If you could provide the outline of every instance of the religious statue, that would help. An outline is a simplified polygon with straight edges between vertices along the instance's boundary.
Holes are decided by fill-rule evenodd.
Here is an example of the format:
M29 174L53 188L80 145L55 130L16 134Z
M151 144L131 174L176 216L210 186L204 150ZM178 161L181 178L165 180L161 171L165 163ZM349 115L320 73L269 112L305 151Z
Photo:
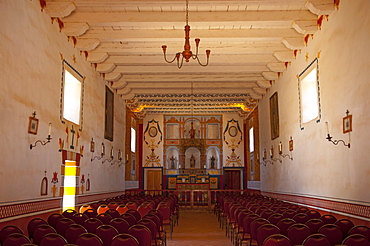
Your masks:
M193 154L190 159L190 166L191 168L195 168L195 158Z
M195 138L195 136L196 130L194 129L193 122L191 122L191 129L189 131L190 138L193 138L191 139Z
M171 169L175 169L176 157L172 156L170 159L170 167Z
M214 169L215 167L215 157L213 156L210 158L211 162L211 169Z

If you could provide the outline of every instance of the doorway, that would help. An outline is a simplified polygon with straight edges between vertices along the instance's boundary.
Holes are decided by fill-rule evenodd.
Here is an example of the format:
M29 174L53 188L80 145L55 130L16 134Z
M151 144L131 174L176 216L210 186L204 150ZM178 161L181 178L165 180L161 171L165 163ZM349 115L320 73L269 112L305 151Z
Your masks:
M162 170L160 169L148 169L150 170L146 170L146 184L147 190L162 190Z
M224 189L230 189L237 190L241 190L241 170L237 169L238 170L224 170Z

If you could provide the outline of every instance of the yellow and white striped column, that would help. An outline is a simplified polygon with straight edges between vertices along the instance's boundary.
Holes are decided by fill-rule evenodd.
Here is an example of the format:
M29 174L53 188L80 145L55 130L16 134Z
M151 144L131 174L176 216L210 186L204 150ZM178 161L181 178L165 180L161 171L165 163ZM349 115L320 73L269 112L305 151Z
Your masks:
M65 160L64 173L63 197L63 211L68 210L66 209L71 209L75 210L76 199L75 201L75 199L78 187L77 181L79 176L80 169L81 168L77 166L76 161L69 160Z

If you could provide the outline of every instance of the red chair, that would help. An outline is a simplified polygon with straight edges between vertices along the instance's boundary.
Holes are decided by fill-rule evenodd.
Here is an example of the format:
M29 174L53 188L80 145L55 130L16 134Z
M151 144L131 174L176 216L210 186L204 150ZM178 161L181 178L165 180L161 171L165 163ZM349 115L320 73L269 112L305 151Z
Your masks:
M258 228L257 233L257 243L262 246L265 239L272 235L276 234L280 234L280 229L276 226L272 224L264 224Z
M286 210L281 214L285 217L283 218L292 218L298 213L294 210L290 209Z
M12 234L7 236L4 241L3 241L1 245L4 246L21 246L27 243L31 243L30 239L25 235L21 233L14 233Z
M104 213L110 215L112 219L120 217L120 213L116 210L111 208Z
M170 238L172 241L173 224L171 213L171 210L169 206L165 204L159 204L157 208L157 209L163 216L163 225L165 225L169 226L170 232Z
M118 234L118 235L114 237L112 241L111 246L139 246L139 241L133 236L129 234Z
M67 244L68 243L64 237L58 234L54 233L50 233L46 235L45 235L41 241L39 245L40 246L63 246Z
M332 246L340 244L342 241L343 236L341 231L339 227L333 224L325 224L319 229L318 233L325 235L326 237L329 241Z
M103 213L101 213L97 215L96 218L100 220L103 224L107 224L107 226L112 219L112 218L109 214Z
M280 221L279 221L277 225L281 232L281 234L286 235L287 235L287 230L288 232L289 227L296 223L293 219L289 218L285 218Z
M305 213L299 213L295 215L292 219L296 221L296 223L300 223L304 224L309 220L309 216Z
M54 228L54 229L56 228L56 224L58 223L60 219L65 218L62 214L58 213L54 213L50 215L49 215L47 220L48 224Z
M69 218L72 219L73 215L77 213L75 210L71 209L69 209L65 210L62 214L65 218Z
M348 246L370 246L370 242L369 241L364 235L358 234L354 234L350 235L343 240L342 244Z
M290 226L287 232L287 236L290 240L293 245L301 245L306 238L311 235L311 232L308 226L305 225L300 223L296 223L298 224L292 224L294 225Z
M305 239L302 245L305 246L329 246L331 245L329 241L326 237L325 235L316 233L309 236Z
M62 235L64 238L65 234L65 233L67 229L71 224L75 224L73 220L68 218L64 218L60 220L59 221L56 226L56 230L58 234Z
M39 245L41 241L44 236L50 233L57 233L55 229L52 226L43 224L44 225L39 225L36 229L33 234L33 243Z
M137 221L136 217L132 214L123 214L119 217L125 220L129 223L130 227L137 223Z
M119 204L116 202L110 202L108 205L109 209L114 209L115 210L118 206Z
M126 203L126 207L129 209L133 209L136 210L138 206L136 203L137 202L132 201L128 201L130 202Z
M121 215L125 213L126 213L126 212L129 208L125 206L127 205L124 204L120 204L116 209L120 214Z
M349 231L349 235L355 234L359 234L364 235L370 242L370 228L367 226L363 225L359 225L354 227Z
M117 230L119 234L126 233L127 233L130 226L130 224L125 220L121 218L115 218L110 221L109 225L113 226Z
M261 217L254 213L249 215L248 215L244 218L243 223L243 231L237 237L236 245L242 245L243 242L252 240L251 239L251 227L250 227L252 222L257 219Z
M161 219L155 214L151 214L147 213L149 214L145 215L143 219L149 219L153 221L156 225L157 229L157 239L161 241L165 246L166 244L166 232L163 227Z
M305 224L309 227L312 234L313 234L317 233L320 228L324 225L324 222L322 220L318 219L312 219L308 220Z
M144 203L140 205L137 209L138 213L139 212L141 216L141 218L145 216L152 208L149 204L144 204Z
M141 219L141 215L140 214L137 210L133 209L130 209L126 211L126 214L133 214L131 215L135 216L137 222L138 221Z
M263 218L267 219L272 215L276 213L274 211L269 209L270 210L265 210L259 215Z
M269 224L270 222L267 220L263 218L256 218L250 225L250 233L251 237L249 246L250 245L253 245L256 241L257 243L257 234L258 230L261 226L265 224Z
M102 204L98 207L97 212L99 214L105 213L108 209L109 211L109 207L105 204Z
M13 225L8 225L1 229L0 234L0 246L2 242L10 235L14 233L18 233L23 234L25 233L18 227Z
M79 213L84 213L86 210L91 209L92 209L92 205L91 207L89 204L86 204L82 205L79 209Z
M141 220L136 223L139 224L146 226L149 230L150 230L152 238L152 245L159 245L159 241L156 239L158 239L157 234L157 227L154 221L153 221L149 219L141 219Z
M113 226L109 225L102 225L98 227L95 233L102 241L103 242L103 246L110 246L112 241L113 237L119 234L118 232Z
M82 233L76 241L76 245L81 246L103 246L103 243L101 239L96 235L92 233L84 233L83 235Z
M77 224L83 225L85 221L89 218L88 216L82 213L77 213L72 216L72 220Z
M92 209L88 209L83 212L83 214L87 215L87 217L92 218L96 218L97 214L98 215L96 211L95 210L91 208Z
M349 231L355 226L353 222L351 220L347 219L340 219L335 222L335 226L336 224L340 229L341 230L343 235L343 239L344 239L349 235Z
M333 224L337 221L336 217L330 214L324 214L326 215L322 215L320 218L324 223L325 224Z
M99 219L95 218L89 218L89 219L85 221L84 225L83 225L87 231L87 232L91 233L95 233L96 229L101 225L103 224Z
M280 220L284 219L283 215L278 213L275 213L273 214L268 218L269 222L275 225L277 225L279 221L282 221Z
M28 236L31 240L33 237L33 233L39 225L46 224L47 226L48 222L41 218L36 218L32 219L32 220L28 222L27 228L28 234Z
M306 212L310 210L306 207L298 207L296 211L298 213L308 213Z
M81 234L87 233L87 231L82 225L76 224L71 224L67 229L65 233L65 237L69 244L75 244L78 238Z
M309 216L310 219L318 219L322 216L321 215L318 211L314 210L309 210L305 213Z
M133 226L129 229L128 234L129 234L133 236L139 241L139 245L142 246L151 246L151 238L152 238L150 230L145 226L143 225L138 224Z
M264 243L263 241L263 246L291 246L294 244L291 244L290 239L285 236L281 234L274 234L265 239Z

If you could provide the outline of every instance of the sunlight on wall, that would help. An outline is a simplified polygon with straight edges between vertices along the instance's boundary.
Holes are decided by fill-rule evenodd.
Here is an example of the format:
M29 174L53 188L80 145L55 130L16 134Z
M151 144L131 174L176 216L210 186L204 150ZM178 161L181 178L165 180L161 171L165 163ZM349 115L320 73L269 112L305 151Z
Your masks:
M76 161L65 160L65 174L64 178L63 207L63 211L67 210L68 209L75 209L75 201L76 187L77 181L76 183L77 176L76 178L77 170Z

